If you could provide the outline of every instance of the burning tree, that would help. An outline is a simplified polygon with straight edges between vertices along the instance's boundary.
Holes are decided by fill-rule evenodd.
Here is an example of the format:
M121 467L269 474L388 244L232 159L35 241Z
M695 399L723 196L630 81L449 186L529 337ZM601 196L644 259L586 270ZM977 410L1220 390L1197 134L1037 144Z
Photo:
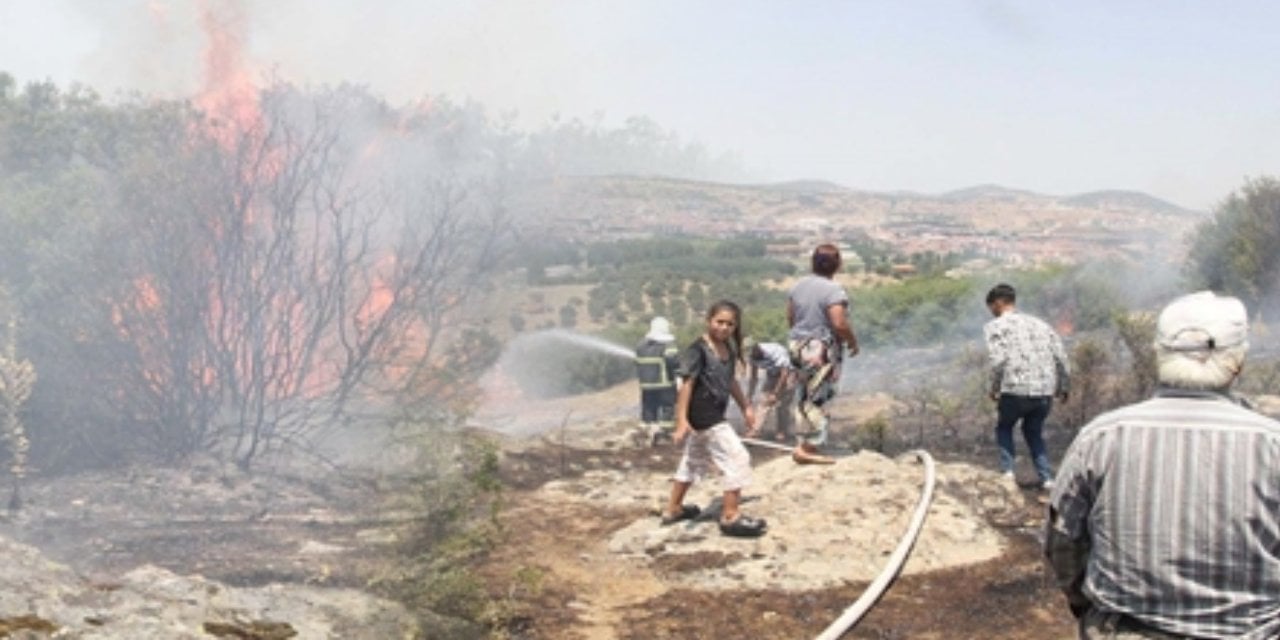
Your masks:
M127 223L116 228L119 282L110 307L129 384L119 392L142 442L168 459L201 450L222 450L245 466L273 447L350 417L349 409L419 403L444 396L461 381L454 370L443 374L440 346L450 334L452 318L478 288L478 277L490 267L501 232L502 204L491 181L448 174L390 175L378 156L380 136L356 135L342 123L363 115L353 93L338 91L312 97L280 85L267 93L253 121L241 124L212 119L182 118L184 126L160 131L153 150L119 194ZM429 169L402 149L396 160ZM428 146L411 131L399 143ZM449 353L449 369L461 368L457 353Z

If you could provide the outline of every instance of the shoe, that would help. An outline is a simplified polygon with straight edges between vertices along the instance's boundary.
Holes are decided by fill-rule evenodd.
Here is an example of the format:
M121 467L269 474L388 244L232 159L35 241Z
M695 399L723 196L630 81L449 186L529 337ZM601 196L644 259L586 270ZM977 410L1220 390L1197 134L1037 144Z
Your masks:
M795 464L804 465L812 464L827 465L835 464L835 459L831 457L816 453L811 453L797 449L792 452L791 458Z
M1019 486L1015 474L1011 471L1006 471L1001 473L1001 480L1006 483L1010 486L1015 488L1019 488Z
M1045 491L1049 491L1052 490L1054 486L1054 481L1051 479L1041 481L1040 488Z
M693 505L682 505L680 513L673 515L668 515L664 513L660 522L661 526L669 526L679 522L696 518L701 512L700 507Z
M752 538L759 537L765 534L767 530L767 522L763 519L754 518L746 516L741 516L729 523L721 522L720 527L721 533L726 536L735 537Z

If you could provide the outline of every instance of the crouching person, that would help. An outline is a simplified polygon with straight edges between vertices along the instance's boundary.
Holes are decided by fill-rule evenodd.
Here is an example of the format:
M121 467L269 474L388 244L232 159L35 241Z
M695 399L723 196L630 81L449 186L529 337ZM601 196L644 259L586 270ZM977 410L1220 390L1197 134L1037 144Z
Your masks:
M683 454L673 480L669 501L662 516L662 525L668 525L700 515L699 507L684 504L685 493L693 483L718 468L723 475L724 491L719 530L726 536L755 537L765 534L767 525L764 520L743 515L740 509L741 491L751 480L750 456L734 429L725 419L729 399L735 401L742 411L747 428L754 429L755 416L734 376L737 365L741 363L741 311L737 305L728 301L720 301L711 306L706 315L706 332L683 352L681 365L683 381L677 396L674 439L677 445L683 445Z
M1099 416L1079 432L1066 454L1051 496L1044 552L1078 622L1080 638L1280 638L1280 423L1242 407L1228 392L1243 366L1246 347L1246 310L1238 300L1201 292L1172 301L1158 317L1156 343L1159 388L1151 399Z

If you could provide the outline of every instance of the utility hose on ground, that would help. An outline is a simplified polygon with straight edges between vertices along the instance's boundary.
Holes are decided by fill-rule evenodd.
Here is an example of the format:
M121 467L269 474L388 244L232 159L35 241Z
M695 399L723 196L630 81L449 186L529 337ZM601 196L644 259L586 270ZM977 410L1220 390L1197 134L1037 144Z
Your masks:
M920 497L906 533L897 546L884 569L856 601L852 604L815 639L817 640L837 640L856 624L883 594L900 572L919 535L932 499L935 483L935 468L933 458L925 450L916 450L912 452L925 466L925 480Z

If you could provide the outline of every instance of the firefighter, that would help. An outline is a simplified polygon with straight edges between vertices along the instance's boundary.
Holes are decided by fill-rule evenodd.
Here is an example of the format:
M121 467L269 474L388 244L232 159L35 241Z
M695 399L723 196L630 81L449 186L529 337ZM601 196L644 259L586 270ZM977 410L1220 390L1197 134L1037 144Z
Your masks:
M654 445L663 440L670 441L672 436L674 412L678 382L675 374L678 368L678 349L668 321L662 317L656 317L651 320L649 331L636 347L636 359L637 375L641 392L641 419L644 438Z

